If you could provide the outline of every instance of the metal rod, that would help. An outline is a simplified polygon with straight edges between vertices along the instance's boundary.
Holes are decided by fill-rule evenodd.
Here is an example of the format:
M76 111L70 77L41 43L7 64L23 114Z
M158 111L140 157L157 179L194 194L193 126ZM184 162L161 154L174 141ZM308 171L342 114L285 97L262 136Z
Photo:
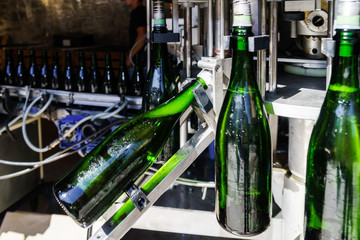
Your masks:
M173 3L172 6L172 27L173 33L179 33L179 9L178 0L173 0L172 3Z
M146 28L147 32L146 34L147 38L147 44L146 42L147 48L147 72L148 72L150 68L151 52L151 32L152 14L152 1L150 0L146 0L146 5L147 29Z
M329 1L328 4L328 38L333 38L334 28L333 30L334 20L334 1ZM331 71L333 63L333 59L330 57L328 57L327 60L327 64L326 83L326 89L327 89L330 83L331 75Z
M222 0L215 0L215 54L218 55L220 54L221 48L221 41L223 34L221 31L221 4Z
M266 88L266 74L267 76L266 67L266 63L267 65L266 58L266 49L261 49L263 50L258 51L257 56L258 54L257 69L257 77L258 85L261 95L264 99L265 96ZM260 11L258 11L260 16L259 17L260 20L259 25L259 32L262 36L266 34L266 0L259 0Z
M207 40L208 56L211 57L212 57L214 53L214 49L213 32L213 0L209 0L208 3L208 12L207 10L208 16L208 22L207 20L208 27L207 29L208 33Z
M270 42L269 55L269 91L273 93L277 92L276 91L277 81L277 54L278 32L278 21L277 17L278 13L278 2L274 1L270 2L270 34L269 38Z
M221 1L220 6L220 59L224 59L225 58L224 45L224 40L225 26L225 20L224 11L225 5L224 1Z
M191 64L192 54L191 50L192 46L192 8L190 7L190 3L188 3L185 8L185 53L186 74L186 77L189 78L191 77Z

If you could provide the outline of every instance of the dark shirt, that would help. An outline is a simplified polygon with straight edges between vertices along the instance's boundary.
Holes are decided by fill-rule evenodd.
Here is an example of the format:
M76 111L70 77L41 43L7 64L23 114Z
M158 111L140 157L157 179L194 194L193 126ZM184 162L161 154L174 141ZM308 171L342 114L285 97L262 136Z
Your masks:
M135 30L139 27L143 27L142 26L146 28L146 7L144 6L139 6L131 12L130 20L129 33L130 47L132 47L135 43L137 35L137 31Z

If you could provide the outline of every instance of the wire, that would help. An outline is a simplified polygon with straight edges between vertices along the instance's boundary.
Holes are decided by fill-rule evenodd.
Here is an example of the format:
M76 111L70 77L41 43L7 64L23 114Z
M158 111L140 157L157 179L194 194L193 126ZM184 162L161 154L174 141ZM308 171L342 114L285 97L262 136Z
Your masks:
M78 151L83 148L86 147L93 142L97 140L105 134L107 130L116 125L117 125L124 121L123 120L119 120L117 121L112 123L103 128L98 131L94 133L88 137L72 145L61 151L60 151L53 155L51 156L54 156L65 153L66 152L78 145L79 145L88 140L96 136L96 138L92 140L81 148L76 151ZM4 160L0 160L0 164L16 166L35 166L39 164L40 164L44 165L48 163L44 161L28 162L16 162Z
M47 102L42 109L40 109L37 113L33 114L29 114L29 113L31 109L42 97L42 95L36 97L34 101L30 103L30 104L26 109L23 116L22 127L22 132L24 141L25 141L29 148L36 152L42 153L47 151L51 149L49 148L51 147L47 146L44 148L39 148L33 145L29 139L27 135L26 128L26 124L27 116L29 115L33 117L36 117L40 115L45 111L52 101L53 99L53 95L51 94L48 101Z
M129 54L129 58L131 62L131 64L134 66L135 65L132 59L132 53L134 49L137 45L141 43L141 41L146 40L147 40L146 35L144 36L135 43L131 49Z

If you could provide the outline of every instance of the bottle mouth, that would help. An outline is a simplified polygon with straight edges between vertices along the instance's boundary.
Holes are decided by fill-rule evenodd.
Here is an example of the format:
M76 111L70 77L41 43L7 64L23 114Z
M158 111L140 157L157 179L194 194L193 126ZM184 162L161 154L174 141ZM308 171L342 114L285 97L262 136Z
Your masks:
M154 1L153 9L154 27L159 27L166 26L165 18L164 1L160 0L155 0L157 1Z

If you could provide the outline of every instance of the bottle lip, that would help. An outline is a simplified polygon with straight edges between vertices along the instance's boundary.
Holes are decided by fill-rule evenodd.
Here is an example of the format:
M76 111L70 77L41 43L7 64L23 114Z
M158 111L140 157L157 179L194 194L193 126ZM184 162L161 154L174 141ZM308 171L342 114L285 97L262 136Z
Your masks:
M234 0L233 7L233 25L234 27L241 26L247 27L245 26L252 26L251 10L251 6L249 2L246 0Z

